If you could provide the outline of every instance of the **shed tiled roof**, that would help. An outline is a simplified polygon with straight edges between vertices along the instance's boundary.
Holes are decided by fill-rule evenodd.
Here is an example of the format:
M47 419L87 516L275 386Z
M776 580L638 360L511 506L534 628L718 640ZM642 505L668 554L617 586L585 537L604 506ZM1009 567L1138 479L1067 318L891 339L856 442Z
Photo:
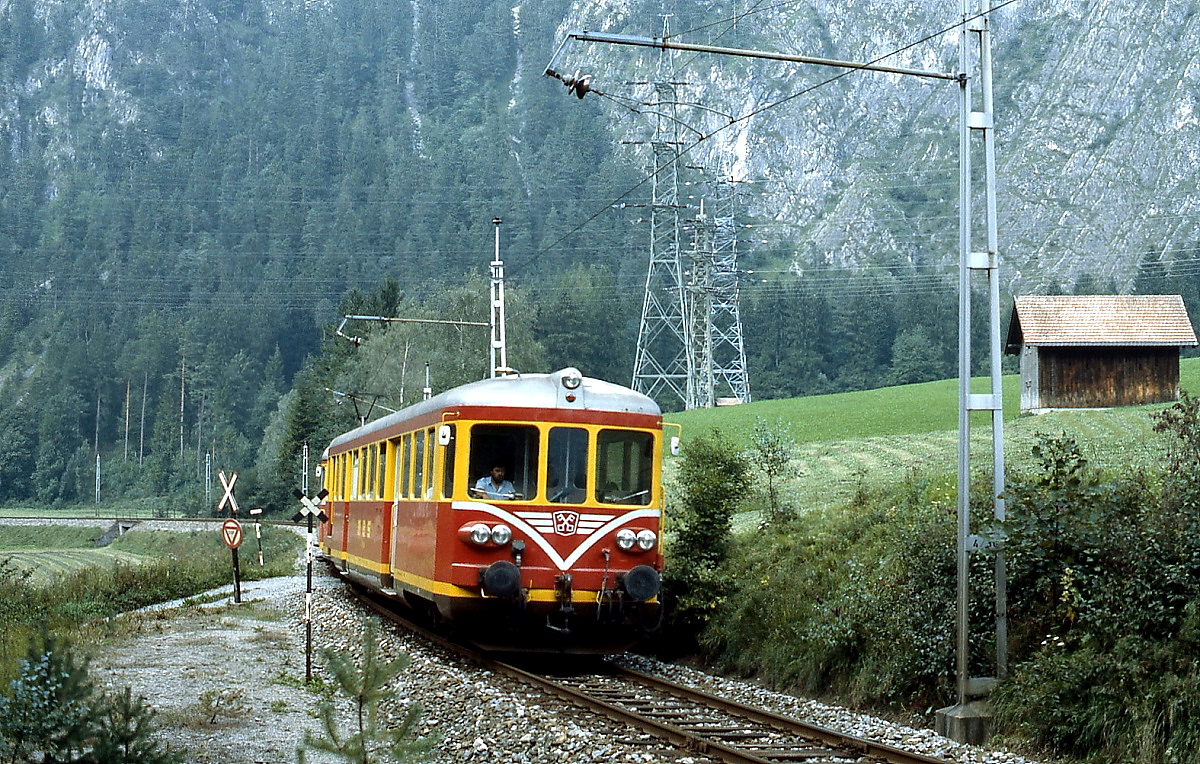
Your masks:
M1016 297L1006 345L1008 352L1017 352L1022 344L1036 346L1192 346L1199 344L1180 295L1149 295L1127 296L1087 295L1083 296L1024 296Z

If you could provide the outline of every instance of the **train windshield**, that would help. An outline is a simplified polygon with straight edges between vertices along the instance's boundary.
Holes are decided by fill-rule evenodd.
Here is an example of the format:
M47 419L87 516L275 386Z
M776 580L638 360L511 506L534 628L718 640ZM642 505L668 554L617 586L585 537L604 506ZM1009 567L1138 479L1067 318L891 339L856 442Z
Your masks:
M581 428L555 427L550 430L548 442L547 497L550 502L563 503L580 503L586 500L587 493L588 431Z
M472 494L480 498L515 500L529 499L535 496L537 487L540 437L537 427L525 425L476 425L471 428L469 465ZM496 485L497 490L486 490L487 481L496 481L492 471L500 467L500 480ZM482 497L475 492L481 481L484 485Z
M602 503L636 505L646 505L650 502L653 471L653 437L650 433L618 430L602 430L598 433L597 444L598 453L596 499Z

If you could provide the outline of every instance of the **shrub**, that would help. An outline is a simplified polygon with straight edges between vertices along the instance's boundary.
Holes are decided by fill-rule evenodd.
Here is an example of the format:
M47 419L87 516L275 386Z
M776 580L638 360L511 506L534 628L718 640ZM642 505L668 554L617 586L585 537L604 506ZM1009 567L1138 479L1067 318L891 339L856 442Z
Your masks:
M382 724L380 703L392 696L389 686L409 664L406 655L385 663L379 652L377 622L369 618L364 621L362 645L363 657L359 666L349 654L326 648L322 652L339 692L353 704L355 724L349 735L339 730L334 703L327 700L319 706L324 737L316 737L306 731L303 747L297 751L299 764L306 764L305 749L327 752L353 764L374 764L385 761L403 762L421 759L432 748L433 738L415 739L415 733L421 710L419 706L411 706L395 727L387 728Z
M1194 661L1200 630L1195 602L1200 592L1200 542L1196 534L1196 466L1197 404L1187 398L1158 416L1156 429L1175 435L1170 468L1161 479L1137 472L1106 477L1088 469L1073 440L1042 436L1036 454L1042 461L1041 475L1011 481L1007 546L1010 564L1010 616L1014 621L1014 674L993 696L998 722L1012 734L1064 754L1157 764L1200 761L1200 673ZM1190 475L1177 473L1190 464Z
M756 418L754 430L751 435L751 447L749 451L749 457L755 469L762 473L766 479L768 504L765 522L787 519L794 510L791 506L780 501L777 484L790 464L795 445L794 441L790 436L788 426L780 420L771 425L761 418Z
M944 697L953 676L953 643L955 588L953 496L941 481L914 474L903 485L872 491L864 489L855 504L838 510L810 512L761 534L740 538L731 550L728 570L737 587L713 616L701 642L720 665L744 673L757 673L778 684L813 692L837 694L855 703L932 705ZM987 621L980 620L974 637L985 644ZM978 572L981 578L989 572L982 565Z
M1128 634L1107 650L1089 644L1078 648L1061 641L1047 642L1010 680L1002 684L991 698L998 722L1011 736L1029 741L1057 754L1114 761L1142 762L1146 764L1194 764L1200 760L1200 671L1193 658L1198 645L1190 640L1165 643ZM1196 624L1194 607L1191 620Z
M730 576L722 568L728 548L732 517L743 498L748 484L749 466L743 454L723 440L719 432L714 431L691 441L685 446L679 468L680 500L672 518L669 545L665 551L664 596L668 609L668 628L663 641L674 649L690 650L709 616L722 602L731 589Z
M39 643L31 646L28 656L21 661L20 676L11 683L9 694L0 700L0 736L12 760L29 760L38 752L48 761L74 758L74 754L84 748L93 724L93 703L94 690L87 673L87 662L77 658L69 647L62 645L44 628Z
M178 752L161 747L153 738L153 710L146 706L143 698L134 698L129 688L114 697L96 691L90 679L86 660L78 658L67 643L59 640L43 627L39 638L21 664L19 676L11 682L8 695L0 699L0 749L7 761L75 762L81 764L173 764L183 760Z

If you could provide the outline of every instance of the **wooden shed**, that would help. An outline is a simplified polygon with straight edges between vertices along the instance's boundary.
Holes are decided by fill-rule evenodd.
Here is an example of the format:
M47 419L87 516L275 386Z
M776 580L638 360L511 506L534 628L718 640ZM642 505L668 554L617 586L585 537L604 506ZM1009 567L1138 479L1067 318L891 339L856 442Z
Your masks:
M1021 410L1034 412L1057 408L1098 408L1173 401L1179 398L1179 349L1197 345L1197 338L1180 295L1120 296L1088 296L1028 296L1016 297L1006 342L1006 353L1020 355L1021 389Z

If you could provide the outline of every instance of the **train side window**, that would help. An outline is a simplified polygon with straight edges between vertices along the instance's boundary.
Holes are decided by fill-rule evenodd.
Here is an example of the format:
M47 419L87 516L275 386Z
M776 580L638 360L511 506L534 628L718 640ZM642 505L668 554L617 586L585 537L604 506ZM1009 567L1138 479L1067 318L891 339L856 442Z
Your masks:
M375 492L375 467L377 456L377 447L373 444L364 449L364 483L363 498L374 498Z
M423 496L423 492L426 481L426 475L425 464L426 460L425 437L425 430L418 430L414 435L414 467L413 490L414 496L419 497Z
M616 430L600 430L597 439L597 476L596 497L601 503L636 505L644 505L650 502L654 463L654 437L651 433Z
M329 497L332 502L340 499L340 487L338 483L341 474L340 465L340 457L334 455L330 460L328 469L325 476L325 486L330 492Z
M371 452L369 447L363 447L361 453L359 498L370 498L371 494L370 482L371 472Z
M548 442L547 487L547 497L550 502L565 503L581 503L587 499L588 431L581 428L555 427L550 430Z
M348 471L347 467L349 458L347 454L343 453L338 456L337 492L339 500L345 500L348 496L347 483L346 483Z
M383 498L390 503L398 496L399 482L397 472L400 459L400 445L398 441L388 440L381 446L384 456L380 469L380 479L383 486Z
M400 496L406 498L410 496L410 485L412 442L412 434L403 436L402 458L397 465L397 472L400 478Z
M356 500L359 496L361 475L360 468L360 451L356 450L352 454L351 493L350 498Z
M376 497L381 499L386 498L385 485L386 481L387 451L387 441L377 444L376 469Z
M433 491L435 480L434 470L435 432L433 428L428 428L425 433L426 448L425 481L423 485L422 498L433 498Z
M505 469L505 479L513 484L516 500L530 499L536 497L540 448L540 433L536 427L529 425L490 425L478 424L471 427L470 431L468 465L468 486L473 486L481 478L488 477L493 467L499 466Z
M453 495L454 479L455 451L456 442L455 437L455 429L453 425L443 425L441 426L449 429L449 439L443 449L442 466L442 497L448 499Z

